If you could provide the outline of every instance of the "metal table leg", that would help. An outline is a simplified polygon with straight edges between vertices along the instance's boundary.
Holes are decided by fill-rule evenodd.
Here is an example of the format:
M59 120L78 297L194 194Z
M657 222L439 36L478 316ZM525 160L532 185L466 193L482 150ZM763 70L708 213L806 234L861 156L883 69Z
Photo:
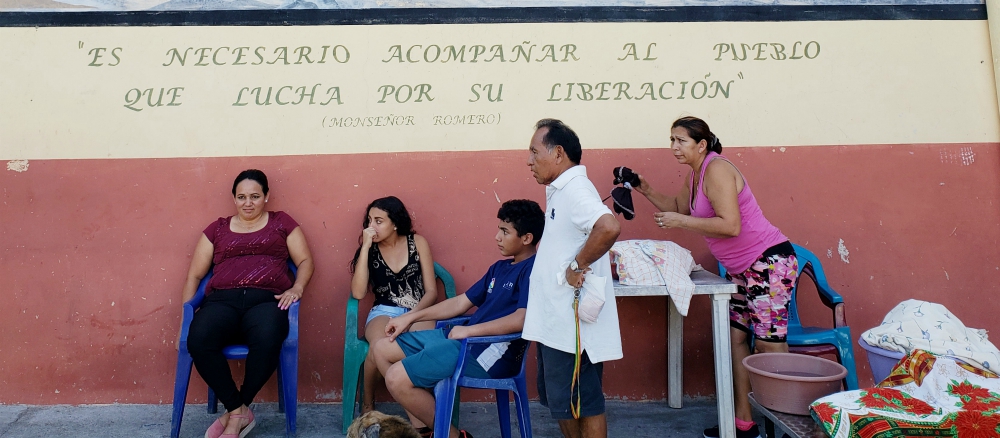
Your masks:
M683 386L683 334L684 318L677 310L672 299L668 297L667 334L667 350L668 406L672 408L678 409L682 408Z
M729 303L730 294L713 294L712 307L712 313L713 339L719 424L720 430L720 438L735 438L735 421L732 364L729 325Z

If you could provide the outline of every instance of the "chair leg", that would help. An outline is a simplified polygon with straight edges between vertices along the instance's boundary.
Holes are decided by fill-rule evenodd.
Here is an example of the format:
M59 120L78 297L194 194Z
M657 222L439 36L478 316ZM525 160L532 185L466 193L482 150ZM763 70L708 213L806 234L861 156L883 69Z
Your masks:
M279 360L278 368L275 374L277 382L278 392L278 413L285 413L284 388L282 375L283 367L281 361Z
M496 395L496 401L500 428L501 438L511 438L510 412L509 405L509 392L506 390L498 389L495 391Z
M859 385L857 376L855 359L853 351L853 342L851 342L851 335L848 327L841 327L836 329L838 355L839 353L841 363L848 371L845 381L846 390L855 390L859 389Z
M460 415L461 411L460 409L461 391L461 387L456 386L454 394L454 400L452 412L451 423L454 427L459 428Z
M517 389L514 394L515 404L518 420L520 434L521 438L531 438L532 435L531 430L530 417L529 402L527 394L526 381L518 379L520 380L515 380L515 385Z
M775 427L773 420L765 417L765 438L776 438Z
M351 423L353 422L356 405L359 401L359 396L363 398L363 394L358 394L360 382L363 382L363 361L366 353L360 355L360 362L357 357L345 358L343 381L342 406L342 433L346 434Z
M213 389L210 386L208 389L208 395L207 412L210 414L218 414L218 402L217 397Z
M193 360L185 349L178 352L178 359L176 369L174 395L171 426L171 438L179 438L181 425L183 417Z
M281 356L281 364L279 368L279 378L283 384L279 390L279 394L283 394L284 404L284 409L286 420L286 435L293 438L297 432L297 381L298 359L297 348L282 349Z
M453 416L454 407L456 399L455 394L458 383L450 377L438 382L434 389L435 403L434 436L439 437L445 437L449 436L450 430L450 420Z

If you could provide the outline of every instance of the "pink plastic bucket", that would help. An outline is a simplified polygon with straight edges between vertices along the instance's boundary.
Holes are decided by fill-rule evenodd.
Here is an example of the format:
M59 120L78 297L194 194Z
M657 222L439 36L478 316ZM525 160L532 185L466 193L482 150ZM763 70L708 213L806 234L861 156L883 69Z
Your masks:
M762 353L749 356L743 360L743 364L749 372L751 384L755 399L766 408L776 411L797 415L809 415L809 405L814 401L824 396L840 391L842 386L841 382L847 374L847 369L838 363L825 359L806 355L787 353Z

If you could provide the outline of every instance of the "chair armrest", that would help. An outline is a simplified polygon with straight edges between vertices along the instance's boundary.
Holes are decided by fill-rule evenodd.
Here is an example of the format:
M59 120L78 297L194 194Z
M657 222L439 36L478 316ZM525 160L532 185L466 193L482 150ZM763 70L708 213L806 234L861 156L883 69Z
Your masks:
M813 281L823 304L833 311L833 323L835 328L843 327L847 327L846 316L846 307L842 296L831 288L823 275L817 275L811 263L802 268L802 272L810 277Z
M521 332L503 335L483 336L466 338L465 340L467 344L489 344L501 342L509 342L521 339Z
M205 298L205 292L208 284L213 275L211 267L208 272L200 281L194 296L189 300L183 304L183 313L180 337L179 349L184 349L186 352L186 343L189 331L189 327L195 312L203 302Z
M456 382L461 377L461 373L464 368L465 362L467 357L468 347L471 344L475 344L503 342L510 342L521 338L521 332L510 334L467 338L460 341L459 359L456 365L456 368L453 374L453 378ZM524 363L522 361L522 371L524 367Z
M194 297L188 301L183 304L186 306L190 305L192 309L200 308L200 306L204 300L205 296L204 295L204 289L200 287Z
M181 344L186 350L186 342L190 324L192 320L196 309L198 309L205 299L205 293L208 284L213 275L212 267L210 267L207 273L201 280L194 296L188 301L183 304L183 316L181 330ZM289 307L289 334L285 342L292 341L297 343L298 337L299 304L298 300ZM297 268L291 259L288 259L287 264L293 275L297 275Z
M444 320L437 321L435 328L437 329L446 328L453 326L462 325L470 320L470 316L461 316L453 318Z
M812 280L823 303L832 310L836 304L843 303L844 301L841 295L831 288L826 280L825 275L821 273L817 273L811 262L801 267L801 273L805 274Z
M846 321L846 305L843 303L839 303L834 306L834 328L847 327L848 325Z
M297 344L299 333L299 313L300 301L296 301L290 306L288 310L289 330L288 335L285 341L285 344Z
M183 304L186 305L190 305L193 310L199 308L203 301L204 301L206 288L208 283L212 276L211 269L208 274L201 280L196 291L195 295L188 301Z
M191 303L196 300L191 300L183 304L183 314L179 341L178 350L183 351L187 351L187 340L189 332L189 327L195 312L195 306Z
M299 331L299 315L300 301L296 301L290 305L288 310L289 332L284 343L285 344L291 346L297 346ZM294 278L297 274L297 267L291 259L290 257L287 261L287 266L292 273Z
M827 306L832 308L835 305L845 303L841 295L828 286L824 287L822 285L818 285L817 289L822 299Z
M446 299L456 297L456 287L452 275L442 266L436 262L434 264L435 277L441 280L445 290Z
M359 305L360 301L349 295L346 309L345 332L346 339L353 339L355 340L359 339L358 331L359 327Z

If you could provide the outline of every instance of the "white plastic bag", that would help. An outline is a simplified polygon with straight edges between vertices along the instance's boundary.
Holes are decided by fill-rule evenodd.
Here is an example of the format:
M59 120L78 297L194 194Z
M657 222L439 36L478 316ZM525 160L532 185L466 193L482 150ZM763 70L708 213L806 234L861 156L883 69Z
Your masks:
M605 294L605 290L608 278L594 275L588 272L584 277L584 282L580 292L581 294L578 309L580 320L587 323L596 323L605 303L606 299ZM561 270L557 273L557 280L558 284L570 287L565 276L565 272L570 263L564 263Z
M580 301L578 309L580 320L587 323L596 323L605 303L605 290L606 278L592 275L587 275L582 288Z

